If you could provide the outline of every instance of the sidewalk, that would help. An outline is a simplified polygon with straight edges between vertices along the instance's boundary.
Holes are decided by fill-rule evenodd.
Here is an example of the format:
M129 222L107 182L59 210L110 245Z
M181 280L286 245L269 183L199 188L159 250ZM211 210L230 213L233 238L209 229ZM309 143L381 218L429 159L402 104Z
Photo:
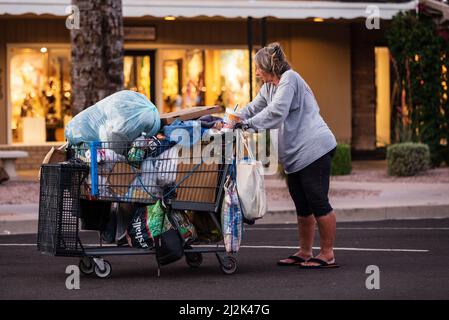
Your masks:
M422 176L406 178L390 178L385 175L385 162L375 161L371 162L353 162L353 173L349 176L335 177L331 178L330 193L330 201L335 210L338 222L359 221L372 221L396 219L416 219L449 218L449 168L435 169ZM38 194L32 196L26 194L28 200L35 203L11 204L0 204L0 234L17 233L37 233L38 206L37 202ZM258 224L279 223L296 223L296 211L287 189L285 181L276 176L267 176L265 180L267 197L268 211L265 217L257 222ZM23 172L19 180L36 183L33 187L19 192L26 193L35 193L39 191L34 172Z
M337 215L337 221L343 222L356 221L372 221L396 219L418 219L441 218L449 218L449 183L435 183L367 182L331 181L330 190L330 201ZM296 213L293 201L286 197L281 200L268 201L269 215L263 219L265 223L291 223L296 222ZM268 191L285 188L285 182L277 179L266 179L266 187Z

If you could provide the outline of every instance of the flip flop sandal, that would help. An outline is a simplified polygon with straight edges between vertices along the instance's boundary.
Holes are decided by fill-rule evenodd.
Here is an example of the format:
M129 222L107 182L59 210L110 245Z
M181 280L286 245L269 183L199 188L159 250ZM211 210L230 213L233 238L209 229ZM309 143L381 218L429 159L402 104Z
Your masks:
M287 258L288 259L294 260L294 262L286 262L278 261L277 264L279 266L297 266L301 263L308 261L298 256L292 255Z
M301 269L314 269L333 268L337 268L340 266L335 263L329 263L323 260L316 258L312 258L307 261L307 262L311 262L319 264L317 265L312 266L304 265L300 264L299 267Z

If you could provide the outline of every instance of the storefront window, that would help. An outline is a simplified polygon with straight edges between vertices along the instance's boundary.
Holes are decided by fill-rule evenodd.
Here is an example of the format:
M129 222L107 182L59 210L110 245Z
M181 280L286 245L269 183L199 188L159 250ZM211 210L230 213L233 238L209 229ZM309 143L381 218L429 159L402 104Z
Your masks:
M228 107L233 107L237 104L242 106L249 102L249 90L248 51L243 49L217 49L207 50L194 49L190 50L161 50L163 82L162 89L163 111L168 112L198 106L219 104Z
M163 81L162 85L163 105L163 110L166 112L170 112L181 108L183 99L182 98L182 63L182 59L174 59L172 60L165 60L162 67L163 69Z
M21 143L36 144L54 141L64 141L64 127L71 118L70 105L71 92L70 81L70 48L47 47L21 48L9 48L9 97L11 109L12 143Z
M217 66L213 73L210 85L209 100L211 103L214 99L214 104L218 104L227 107L234 107L238 104L241 106L249 102L249 67L248 50L206 50L209 58L208 65Z
M151 71L152 55L138 52L133 52L135 53L127 54L125 52L124 63L124 86L126 89L136 91L145 95L150 101L152 99L151 76Z
M384 147L390 144L390 119L391 115L390 98L390 66L389 49L386 47L375 47L375 73L376 95L376 147Z

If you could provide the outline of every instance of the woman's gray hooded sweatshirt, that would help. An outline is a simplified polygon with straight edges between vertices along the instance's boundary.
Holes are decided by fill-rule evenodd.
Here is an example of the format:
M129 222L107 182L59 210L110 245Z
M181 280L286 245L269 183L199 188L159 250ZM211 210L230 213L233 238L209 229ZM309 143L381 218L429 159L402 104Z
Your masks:
M300 75L291 69L283 73L277 86L270 83L265 83L254 100L238 113L244 123L255 129L279 129L279 159L283 166L286 173L294 173L304 168L336 147L336 140L332 132L319 114L319 106L310 88Z

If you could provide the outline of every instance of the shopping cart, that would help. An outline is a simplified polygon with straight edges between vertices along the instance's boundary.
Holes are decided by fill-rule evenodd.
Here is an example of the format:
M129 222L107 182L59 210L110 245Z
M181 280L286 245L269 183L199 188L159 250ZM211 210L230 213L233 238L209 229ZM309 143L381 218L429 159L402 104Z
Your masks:
M98 246L84 246L80 238L80 213L81 201L87 201L119 203L126 202L144 206L153 204L160 200L168 208L167 217L175 210L189 210L199 214L209 215L215 227L221 234L220 211L224 193L223 186L232 164L233 146L225 141L211 149L211 143L200 143L200 150L191 149L190 153L183 154L178 145L158 144L154 140L152 144L134 144L126 142L95 142L85 143L68 149L68 162L42 165L41 169L38 237L38 248L41 252L55 256L80 257L79 266L81 272L85 274L95 274L102 279L111 275L111 264L102 257L108 256L123 255L141 255L156 254L156 249L152 247L144 249L113 245L102 245L101 240ZM221 241L211 245L186 243L184 247L185 262L191 267L199 267L203 260L202 254L214 253L218 260L221 271L226 274L234 274L237 269L237 261L234 255L227 253ZM205 152L210 156L205 159ZM158 263L158 276L160 271Z

